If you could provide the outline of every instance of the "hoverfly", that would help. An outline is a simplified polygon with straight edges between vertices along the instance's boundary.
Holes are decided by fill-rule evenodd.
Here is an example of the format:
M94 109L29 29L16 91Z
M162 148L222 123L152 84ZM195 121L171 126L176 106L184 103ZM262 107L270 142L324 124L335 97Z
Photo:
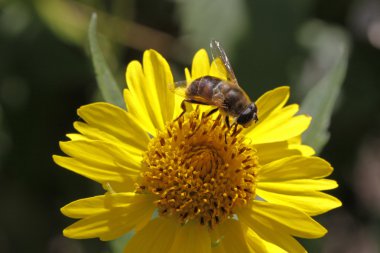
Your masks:
M220 79L220 78L208 75L195 79L191 83L181 82L176 83L174 89L183 89L182 95L185 99L181 102L181 107L183 111L179 117L185 113L186 109L185 102L189 103L216 106L206 115L210 115L218 110L225 116L225 122L228 128L231 128L229 117L233 117L233 124L236 130L237 125L241 125L244 127L249 127L254 122L258 121L257 112L257 108L254 102L252 102L247 94L239 85L227 56L224 50L218 41L212 39L210 46L213 59L216 62L218 70L227 72L227 80Z

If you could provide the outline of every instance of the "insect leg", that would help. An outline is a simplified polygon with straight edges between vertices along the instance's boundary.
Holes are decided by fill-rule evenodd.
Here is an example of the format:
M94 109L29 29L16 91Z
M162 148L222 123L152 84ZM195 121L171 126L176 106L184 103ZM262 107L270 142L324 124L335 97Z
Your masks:
M228 128L229 129L231 128L228 115L226 115L225 120L226 125ZM225 144L227 144L227 134L229 131L230 130L226 131L225 134Z
M183 101L195 104L205 105L209 105L208 104L197 100L191 99L186 99Z
M225 122L229 130L231 128L229 120L229 118L227 115L225 118Z
M235 122L233 123L234 127L234 131L233 129L232 135L236 135L234 134L236 133L238 124Z
M206 117L210 116L211 115L217 111L218 109L219 108L215 108L213 109L209 112L207 113ZM195 134L196 131L197 133L198 129L202 126L200 125L199 125L196 130L195 130L193 134L192 134L187 137L190 137ZM205 103L201 103L197 102L199 104L207 105ZM203 122L203 119L202 120Z
M215 108L213 109L209 112L207 113L206 117L210 116L211 115L217 111L218 111L218 108Z
M181 103L182 112L181 113L175 120L175 121L178 120L182 115L183 117L183 115L186 111L186 105L185 104L186 100L183 100Z
M204 105L208 105L206 103L202 102L192 99L184 99L181 103L181 107L183 111L181 113L175 120L178 120L186 111L186 106L185 102L196 104Z

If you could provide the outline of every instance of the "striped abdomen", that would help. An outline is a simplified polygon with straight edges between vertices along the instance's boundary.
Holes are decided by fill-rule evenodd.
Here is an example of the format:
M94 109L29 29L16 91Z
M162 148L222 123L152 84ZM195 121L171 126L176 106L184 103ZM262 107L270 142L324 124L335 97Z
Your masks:
M200 103L217 106L220 109L233 116L237 116L251 103L248 97L242 89L238 85L233 85L227 81L222 80L218 78L210 76L205 76L195 80L187 87L186 94L187 98Z

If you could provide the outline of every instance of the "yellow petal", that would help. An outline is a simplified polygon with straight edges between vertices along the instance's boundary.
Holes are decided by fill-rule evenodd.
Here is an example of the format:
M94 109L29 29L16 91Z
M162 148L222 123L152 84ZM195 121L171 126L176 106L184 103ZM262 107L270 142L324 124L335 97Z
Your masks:
M144 104L140 102L140 98L131 94L130 90L126 89L124 89L124 97L128 112L129 112L133 115L138 115L137 119L141 127L148 133L153 136L156 136L157 129L156 128L152 122L150 117L148 114Z
M256 253L289 253L287 252L296 253L305 253L306 251L298 241L288 234L284 233L285 232L275 230L274 232L270 227L261 225L260 223L256 223L257 227L255 227L255 230L251 229L247 229L247 241L249 242L252 249Z
M153 202L152 195L135 195L128 193L120 193L116 194L111 194L103 197L103 202L100 201L101 196L94 200L89 199L79 200L81 203L74 203L62 208L62 212L71 216L84 216L88 212L87 217L80 220L65 229L63 232L66 237L77 239L93 238L97 237L103 240L113 240L128 232L143 222L150 218L155 208ZM85 207L81 209L77 204L86 204ZM94 213L91 212L90 203L94 206Z
M293 191L286 192L284 191L280 193L263 190L258 188L256 192L258 196L271 203L286 205L295 208L312 216L318 215L341 206L341 202L336 198L323 192L313 191L298 192L296 193Z
M284 141L299 135L305 131L308 127L311 120L310 116L303 115L293 116L298 110L298 105L290 105L285 107L278 110L274 113L271 113L266 119L262 120L259 118L260 122L250 129L251 130L245 134L251 139L253 144Z
M301 115L293 117L294 113L298 112L298 106L294 105L288 106L283 108L289 97L289 87L283 87L277 88L266 93L258 99L256 103L258 110L258 122L251 127L244 130L244 134L251 139L253 144L256 144L288 140L300 135L306 130L310 123L311 118L309 116Z
M212 61L209 75L216 77L223 80L227 80L227 71L225 67L224 68L224 63L222 62L220 58L218 58L213 61Z
M289 139L288 138L289 148L293 149L297 149L298 150L305 156L311 156L315 154L315 150L311 147L306 145L302 145L302 137L303 136L299 135Z
M279 181L291 180L295 179L318 178L326 177L331 174L333 170L330 164L326 161L318 157L314 157L292 156L293 157L284 158L264 165L261 169L259 173L259 181L263 182L266 181L270 182Z
M128 192L129 193L121 193L101 195L96 196L77 200L72 202L61 208L61 212L65 215L71 218L77 218L75 219L83 218L100 214L106 212L113 207L119 207L126 206L135 201L135 202L139 200L138 198L140 197L140 201L146 199L143 199L139 196L136 197L136 194Z
M190 222L182 226L178 229L171 249L168 253L191 253L195 252L204 253L211 253L211 241L207 227L201 225L197 222Z
M153 50L148 50L144 52L143 63L143 67L146 80L146 83L143 90L151 89L151 95L146 102L150 104L155 112L155 116L161 120L164 124L159 128L156 124L156 128L162 129L167 122L173 120L174 102L174 93L168 89L168 84L174 83L173 77L168 63L159 53ZM158 108L153 107L156 104L155 101L156 98L158 102L157 104Z
M289 144L301 144L302 142L302 136L300 135L298 136L296 136L288 140Z
M66 134L67 137L71 140L90 140L89 138L84 136L85 135L74 133L69 133L71 134Z
M128 174L124 172L123 174L119 173L116 169L114 170L108 169L103 166L99 168L93 166L86 163L84 163L73 158L67 157L57 156L53 156L54 161L59 165L69 170L88 178L101 184L111 183L114 182L118 182L125 185L126 189L130 189L133 184L138 176L138 173L130 173Z
M114 183L118 183L123 187L118 189L130 190L133 185L140 176L140 161L136 161L134 157L108 143L103 143L100 141L91 141L80 140L61 143L63 151L74 157L53 156L53 160L59 165L67 169L93 180L101 184Z
M239 219L248 226L256 231L261 237L260 231L256 225L260 224L272 229L274 234L280 232L291 235L304 238L318 238L326 234L327 230L308 215L294 208L283 205L259 201L254 201L251 208L242 208L239 212Z
M258 144L254 145L257 151L257 156L259 157L259 161L261 165L264 165L273 161L279 160L279 159L291 156L298 155L302 155L302 152L297 149L290 148L290 147L287 141L283 141L281 142L266 143Z
M273 247L272 246L273 244L266 241L259 236L257 234L255 231L247 227L246 232L246 239L250 249L251 249L251 252L266 253L286 253L284 250L277 246Z
M69 156L75 158L80 161L101 169L108 169L122 174L126 173L131 174L139 173L141 167L141 156L138 161L126 151L113 144L101 141L88 140L79 140L75 141L60 142L60 146L61 150Z
M175 219L165 218L156 218L148 223L144 228L139 231L133 236L124 249L124 253L137 253L135 252L144 253L168 253L172 245L176 235L181 225Z
M183 111L181 107L181 104L184 99L183 97L176 95L175 94L175 98L174 115L174 119L176 119L182 112ZM189 106L187 104L187 111Z
M272 243L265 241L264 240L264 244L268 253L288 253L288 252L276 245ZM306 252L306 250L303 251Z
M275 112L284 106L287 101L288 101L289 97L289 87L285 86L282 86L267 92L260 97L256 102L256 105L258 109L258 120L259 118L258 124L260 124L260 121L264 121L270 114Z
M149 117L149 120L155 129L163 129L166 122L172 120L174 107L174 93L170 92L167 85L174 82L169 66L164 58L154 50L148 50L144 52L143 61L143 67L139 62L135 61L132 62L127 66L126 77L129 92L125 98L128 110L137 118L141 117L143 115ZM141 114L135 114L139 112Z
M120 181L106 181L101 179L99 180L103 180L98 183L102 184L102 188L106 191L110 193L132 192L134 192L136 189L136 182L140 182L141 178L140 176L137 177L123 178L123 181L119 182Z
M190 72L188 68L185 68L185 78L187 79L185 79L189 84L192 80L192 78Z
M126 69L125 77L126 79L128 89L131 95L135 100L136 106L145 112L146 112L150 109L149 104L145 103L145 102L149 97L154 95L150 87L146 87L147 85L145 80L145 76L143 70L143 68L140 62L135 60L129 63ZM129 107L133 105L127 101L126 106L127 104L128 111L131 111Z
M218 246L212 246L211 248L211 252L214 253L229 253L225 251L224 247Z
M139 116L143 115L147 118L154 129L162 129L164 125L163 121L159 114L160 112L159 104L155 85L151 83L148 83L144 74L143 66L137 61L133 61L128 64L126 74L126 82L132 98L126 98L127 108L129 112L133 113L133 116L139 119ZM139 109L135 111L132 109L137 107ZM145 53L144 58L149 56ZM142 114L135 114L137 111Z
M146 150L147 144L150 140L148 135L143 128L141 128L139 124L133 116L120 108L111 104L99 102L80 107L78 110L78 115L91 126L116 138L123 142L140 149L141 150ZM78 130L82 130L84 134L90 136L98 134L88 129L78 128ZM77 124L76 127L80 127Z
M191 75L192 80L196 79L203 76L209 75L210 65L209 58L207 53L205 49L200 49L194 56L192 64L192 68Z
M260 189L273 192L282 193L296 193L310 191L317 191L328 190L333 189L339 187L336 181L328 179L299 179L284 181L277 181L277 179L274 179L274 182L259 182L258 187Z
M80 199L70 203L65 206L61 208L61 212L68 217L78 219L90 216L91 215L98 215L98 214L106 212L107 210L104 205L104 199L105 195L98 195L100 196L96 196L88 198Z
M300 151L302 155L307 156L311 156L315 154L315 150L311 147L306 145L294 144L290 144L289 147L290 149L294 149Z
M128 142L122 141L114 136L96 128L89 125L83 122L74 122L74 128L83 135L76 136L70 135L72 137L71 140L99 140L113 144L124 150L130 154L139 157L146 151L147 148L141 149L143 145L148 146L148 141L144 139L137 140L140 142L144 140L147 142L141 145L136 145L136 137L133 142Z
M247 253L251 252L248 247L246 239L239 221L231 219L229 219L224 222L216 227L216 232L221 238L217 238L219 242L213 249L213 253L217 252L236 253Z

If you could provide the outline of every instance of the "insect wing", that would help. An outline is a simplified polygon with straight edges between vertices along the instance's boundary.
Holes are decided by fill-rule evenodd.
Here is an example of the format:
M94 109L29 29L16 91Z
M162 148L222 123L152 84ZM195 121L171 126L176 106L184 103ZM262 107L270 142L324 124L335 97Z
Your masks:
M168 84L168 89L172 92L184 98L186 98L186 91L187 87L190 83L185 80L183 81L179 81L174 83Z
M227 73L227 79L233 83L237 85L238 85L238 83L234 73L232 67L226 54L219 41L213 40L211 40L210 45L212 56L216 63L218 68L219 68L226 71Z

